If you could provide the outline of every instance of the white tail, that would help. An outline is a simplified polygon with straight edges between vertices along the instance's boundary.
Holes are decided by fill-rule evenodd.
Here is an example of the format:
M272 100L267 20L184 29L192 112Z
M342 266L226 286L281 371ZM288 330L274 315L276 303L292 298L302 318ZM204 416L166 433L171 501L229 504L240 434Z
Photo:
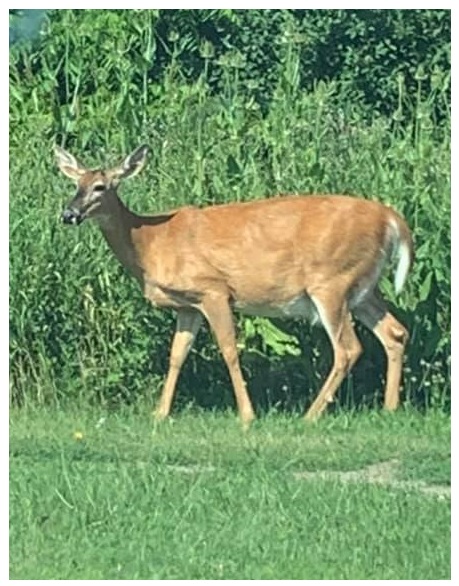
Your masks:
M363 350L353 328L351 313L373 331L384 347L387 357L385 408L394 409L398 406L403 355L408 335L406 330L387 310L377 288L383 268L394 254L398 261L395 276L395 289L401 291L411 265L413 253L411 234L404 220L393 210L377 202L346 196L273 197L265 200L206 207L202 209L186 207L158 216L139 216L128 210L118 197L116 188L122 179L137 174L144 165L148 149L142 146L125 159L121 165L109 170L88 170L66 151L56 146L57 162L62 172L78 183L77 193L62 215L65 223L77 224L87 218L94 218L117 258L138 281L146 298L158 306L174 308L177 312L177 327L172 344L169 369L156 416L161 419L169 414L179 372L197 334L204 316L210 324L229 370L241 419L247 423L254 418L254 413L241 372L236 346L232 309L256 315L303 318L322 323L330 339L334 353L334 364L317 397L306 414L307 418L317 418L333 399L338 387Z
M398 295L402 290L406 281L411 266L412 260L412 250L409 243L405 241L401 241L399 245L397 252L398 262L396 268L394 283L395 283L395 290Z

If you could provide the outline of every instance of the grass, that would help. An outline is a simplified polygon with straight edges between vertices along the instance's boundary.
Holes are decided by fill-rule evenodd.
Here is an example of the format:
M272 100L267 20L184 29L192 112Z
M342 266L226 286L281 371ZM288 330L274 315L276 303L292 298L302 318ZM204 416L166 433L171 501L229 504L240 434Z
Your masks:
M300 419L275 412L257 421L247 433L242 432L234 413L220 414L190 410L161 425L153 425L146 410L126 409L112 414L99 410L58 411L25 409L12 411L10 426L10 579L449 579L450 570L450 501L444 493L426 493L419 489L423 484L449 486L450 418L435 411L423 416L409 410L390 415L376 412L330 415L314 425L307 425ZM390 460L398 463L394 478L373 483L357 480L350 482L337 475L322 475L317 472L358 471Z

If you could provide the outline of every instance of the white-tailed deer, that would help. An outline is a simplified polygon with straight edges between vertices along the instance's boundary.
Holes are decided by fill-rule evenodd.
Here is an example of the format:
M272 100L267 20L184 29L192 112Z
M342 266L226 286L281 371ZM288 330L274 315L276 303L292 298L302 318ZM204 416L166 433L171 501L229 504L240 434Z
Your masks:
M387 371L384 406L391 411L398 406L404 349L408 338L407 331L387 310L377 288L384 267L391 258L396 259L395 288L398 293L402 289L413 259L412 237L406 223L396 212L381 203L347 196L281 196L257 201L210 206L205 208L187 207L159 215L139 216L128 209L117 196L117 188L122 179L136 175L144 166L148 150L144 144L127 157L120 166L107 170L88 170L62 148L56 147L57 162L61 171L77 183L77 193L61 216L65 223L78 224L89 217L96 220L106 240L121 263L138 281L145 297L157 306L174 308L177 312L177 325L171 348L169 369L156 414L157 419L169 414L179 372L198 332L204 316L210 324L229 371L241 419L248 424L255 416L241 371L237 351L232 310L268 317L306 318L313 322L320 321L328 334L334 353L334 362L330 373L306 415L307 420L317 418L333 399L338 387L363 350L353 328L351 313L373 332L380 341L387 355Z

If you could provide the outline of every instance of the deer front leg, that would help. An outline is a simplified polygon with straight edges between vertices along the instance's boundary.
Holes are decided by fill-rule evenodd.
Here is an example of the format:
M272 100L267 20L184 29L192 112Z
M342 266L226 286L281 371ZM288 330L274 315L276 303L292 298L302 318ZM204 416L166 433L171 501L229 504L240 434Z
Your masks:
M169 414L173 398L178 377L182 366L193 344L202 322L202 315L198 310L186 308L188 309L180 309L177 314L176 331L173 338L170 355L169 369L159 403L154 413L155 419L160 420L166 418Z
M203 311L216 338L219 347L221 351L229 372L234 390L239 414L243 424L247 426L255 417L254 411L251 403L241 371L237 349L233 315L226 296L222 295L216 295L205 298L202 303Z

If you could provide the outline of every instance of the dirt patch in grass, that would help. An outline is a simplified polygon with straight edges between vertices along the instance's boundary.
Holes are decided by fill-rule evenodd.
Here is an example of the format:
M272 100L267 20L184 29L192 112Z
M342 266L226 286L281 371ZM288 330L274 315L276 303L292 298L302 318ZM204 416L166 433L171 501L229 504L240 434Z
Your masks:
M213 466L189 465L184 465L172 464L167 466L168 469L177 472L185 474L196 474L204 472L213 472L217 469Z
M413 490L442 499L451 498L451 487L443 484L429 484L420 480L402 480L398 478L399 474L400 464L398 460L387 460L355 470L347 471L334 471L330 470L316 471L298 471L293 473L293 476L298 479L311 481L319 479L328 480L337 480L344 483L363 483L383 485L392 488L407 490ZM188 465L169 465L168 468L173 471L185 474L198 474L204 472L213 472L217 469L212 466Z
M415 490L424 494L435 496L439 498L451 498L451 487L439 484L431 484L418 480L402 480L398 479L398 473L400 465L397 460L389 460L366 466L358 470L346 471L305 471L295 472L294 475L298 479L311 480L323 479L328 480L338 480L345 483L353 482L357 482L383 485L395 488L409 490Z

